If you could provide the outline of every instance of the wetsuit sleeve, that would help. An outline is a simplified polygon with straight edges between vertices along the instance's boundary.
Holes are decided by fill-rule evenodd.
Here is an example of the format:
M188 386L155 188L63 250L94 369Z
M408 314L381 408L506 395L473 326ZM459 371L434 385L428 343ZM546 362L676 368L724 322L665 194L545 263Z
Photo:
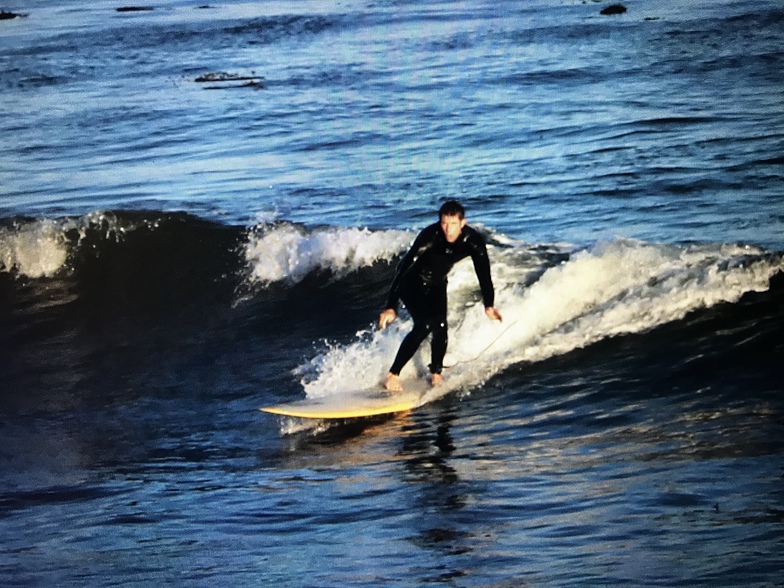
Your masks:
M403 278L408 272L421 253L429 246L431 237L429 229L424 229L417 237L409 250L400 261L397 268L395 276L391 285L385 309L397 309L400 298L400 290Z
M478 279L485 308L489 308L494 306L494 287L492 282L489 258L484 241L477 232L468 240L471 247L471 256L476 274Z

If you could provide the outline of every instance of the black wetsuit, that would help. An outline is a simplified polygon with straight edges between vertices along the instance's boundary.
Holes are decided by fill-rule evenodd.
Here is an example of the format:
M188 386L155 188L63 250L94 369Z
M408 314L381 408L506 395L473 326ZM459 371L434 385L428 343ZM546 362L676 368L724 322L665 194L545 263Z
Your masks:
M490 265L484 240L478 232L468 226L464 226L458 239L453 244L447 241L439 222L424 229L416 238L411 248L401 261L391 286L386 308L397 309L399 300L403 301L414 322L414 327L402 342L390 372L397 375L412 357L429 333L432 333L430 373L441 373L448 341L447 328L447 275L456 262L471 256L479 282L484 304L488 308L494 306L494 290L491 278Z

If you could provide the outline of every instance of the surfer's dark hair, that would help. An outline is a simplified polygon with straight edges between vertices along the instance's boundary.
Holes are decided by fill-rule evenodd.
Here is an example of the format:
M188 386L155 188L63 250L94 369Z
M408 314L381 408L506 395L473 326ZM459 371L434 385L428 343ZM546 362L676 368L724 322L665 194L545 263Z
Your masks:
M462 204L456 200L447 200L441 207L439 211L439 218L446 216L458 216L461 220L465 218L465 210Z

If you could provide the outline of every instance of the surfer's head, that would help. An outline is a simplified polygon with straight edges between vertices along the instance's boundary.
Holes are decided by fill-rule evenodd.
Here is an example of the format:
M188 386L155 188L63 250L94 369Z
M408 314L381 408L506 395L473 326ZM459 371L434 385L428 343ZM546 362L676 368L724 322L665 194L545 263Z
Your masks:
M457 216L461 220L465 219L465 210L463 206L459 201L455 200L447 200L441 207L439 211L439 217L448 216Z
M448 243L454 243L459 238L463 228L466 224L464 207L457 200L449 200L442 205L439 211L440 226Z

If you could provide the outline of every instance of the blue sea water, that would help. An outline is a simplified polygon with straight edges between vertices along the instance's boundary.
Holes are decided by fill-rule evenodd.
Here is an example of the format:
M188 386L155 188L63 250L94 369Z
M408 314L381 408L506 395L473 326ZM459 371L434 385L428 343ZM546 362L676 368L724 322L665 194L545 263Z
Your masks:
M180 585L185 586L777 586L784 572L784 157L784 10L779 2L630 0L621 16L600 15L609 2L577 1L323 1L195 3L161 0L121 12L122 2L36 1L4 5L20 17L0 21L0 562L0 584L26 586ZM329 426L267 416L258 407L378 384L410 322L405 315L384 333L373 327L399 257L446 197L464 201L470 222L487 236L502 325L485 320L471 264L457 265L450 278L450 343L446 385L410 414ZM405 377L422 377L425 355L408 366Z

